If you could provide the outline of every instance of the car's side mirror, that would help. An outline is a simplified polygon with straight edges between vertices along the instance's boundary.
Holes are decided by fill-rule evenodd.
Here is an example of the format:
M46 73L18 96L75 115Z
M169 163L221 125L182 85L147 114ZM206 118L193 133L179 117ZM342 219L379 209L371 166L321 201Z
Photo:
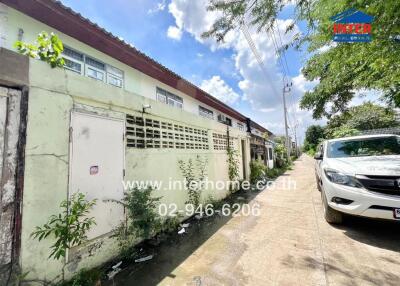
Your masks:
M319 152L315 154L314 157L315 160L322 160L323 158L323 157L322 153L319 153Z

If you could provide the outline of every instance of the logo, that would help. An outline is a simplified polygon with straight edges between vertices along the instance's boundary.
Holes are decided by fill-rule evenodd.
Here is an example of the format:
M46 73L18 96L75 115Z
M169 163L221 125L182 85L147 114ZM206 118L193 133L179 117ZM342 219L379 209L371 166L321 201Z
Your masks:
M362 12L354 9L350 9L331 17L331 20L334 21L333 30L333 41L340 42L371 42L372 38L371 34L372 28L371 24L375 18Z

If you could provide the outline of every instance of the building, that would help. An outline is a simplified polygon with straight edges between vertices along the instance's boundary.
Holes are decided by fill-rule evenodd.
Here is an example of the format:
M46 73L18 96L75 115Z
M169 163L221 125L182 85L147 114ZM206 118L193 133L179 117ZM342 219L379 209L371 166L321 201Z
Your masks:
M265 165L269 168L273 168L274 156L273 154L274 146L268 138L270 138L274 135L272 133L260 125L250 120L249 119L248 124L250 132L250 155L252 160L259 160L263 161Z
M50 240L39 242L29 237L35 227L44 224L50 215L58 213L60 202L77 192L85 193L88 199L98 199L93 212L97 225L90 231L88 244L71 249L67 255L66 278L70 277L80 269L95 267L114 257L118 252L116 241L109 236L123 218L123 209L106 201L110 199L120 200L123 196L123 181L158 181L167 182L172 179L183 179L177 161L193 159L198 155L206 159L209 180L228 180L226 148L228 144L239 153L240 179L249 178L249 171L251 138L268 131L237 111L208 94L128 44L56 1L32 0L0 0L0 138L2 142L0 152L1 179L0 230L0 267L6 276L11 266L19 266L28 279L50 280L57 279L64 263L48 260ZM46 63L17 54L13 45L17 40L32 43L41 31L56 33L64 43L65 69L51 69ZM166 202L172 202L182 209L188 196L185 192L159 189L155 192ZM224 198L228 190L220 191L210 190L202 195L204 199L211 194L216 198ZM255 133L248 133L252 125Z

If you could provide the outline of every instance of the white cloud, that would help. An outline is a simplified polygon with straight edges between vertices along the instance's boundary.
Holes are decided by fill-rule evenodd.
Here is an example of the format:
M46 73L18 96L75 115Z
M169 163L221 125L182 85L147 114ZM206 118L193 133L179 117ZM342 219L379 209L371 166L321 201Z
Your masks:
M206 45L212 50L219 49L232 49L232 57L234 64L231 73L238 76L238 86L243 94L242 99L249 102L255 112L250 116L277 134L283 134L283 116L282 97L283 77L279 63L279 59L276 53L273 40L270 34L266 32L257 32L255 28L249 28L249 32L253 41L264 64L267 76L263 73L244 36L240 30L231 31L226 37L224 43L220 44L213 39L201 39L201 34L209 29L214 21L218 18L220 14L206 10L208 0L173 0L168 7L170 13L174 16L177 27L193 36L197 41ZM308 125L314 122L309 111L299 110L298 102L304 92L314 87L316 83L307 81L300 73L292 79L293 84L290 99L288 99L288 108L292 114L290 120L293 126L297 120L304 126L303 132ZM285 34L286 27L293 22L289 19L285 20L277 19L275 29L275 39L280 43L281 38L283 46L290 41L295 33L300 31L296 25L290 34ZM232 89L224 83L224 89L220 88L222 84L216 84L222 81L218 76L214 76L211 80L203 81L202 88L207 87L212 95L225 99L230 96L224 95L220 90ZM276 33L277 29L281 32L280 36ZM240 98L235 92L234 98Z
M207 5L208 7L209 1L207 0L172 0L168 7L168 11L172 14L175 19L176 26L179 30L187 32L194 36L198 42L209 44L214 50L217 46L214 40L210 39L202 39L201 34L210 28L215 21L221 14L218 12L210 12L206 10Z
M182 29L181 31L178 27L174 26L169 26L168 30L167 31L167 36L172 39L180 41L179 40L181 39L182 35Z
M156 13L164 10L166 6L166 0L162 0L162 1L156 4L154 8L150 9L149 9L147 13L150 14L154 14Z
M235 103L239 99L239 95L229 86L226 84L224 80L219 77L221 76L214 76L208 80L203 80L200 87L202 89L223 102L227 104L231 104Z
M276 108L262 108L258 110L265 113L267 113L272 112L276 110Z

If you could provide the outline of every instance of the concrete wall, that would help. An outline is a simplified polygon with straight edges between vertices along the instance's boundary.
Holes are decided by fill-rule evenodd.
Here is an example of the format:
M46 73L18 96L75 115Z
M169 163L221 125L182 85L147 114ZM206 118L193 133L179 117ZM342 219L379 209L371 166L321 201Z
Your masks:
M46 64L32 59L30 63L29 107L26 144L25 176L22 224L21 266L24 273L29 271L28 278L52 280L61 271L62 263L47 259L52 241L49 239L39 243L29 237L35 227L46 222L49 216L59 212L59 203L68 197L69 155L69 131L71 110L77 110L110 117L125 119L126 114L133 115L141 115L142 105L151 103L152 108L146 117L208 130L210 149L206 150L168 149L126 149L125 161L126 175L125 180L156 180L183 179L178 166L178 160L194 159L198 153L209 161L207 169L209 180L228 180L227 159L226 151L213 149L212 132L226 133L226 126L215 121L209 120L185 111L177 109L130 92L60 69L52 69ZM71 262L67 268L67 276L84 267L92 267L100 264L116 255L117 249L114 241L106 236L90 241L87 245L71 251L69 258ZM166 203L175 203L182 209L188 195L183 191L159 190L155 195L163 197L162 201ZM247 133L232 128L230 133L242 159L241 149L238 144L242 139L246 141L245 158L250 158L249 149L249 139ZM228 192L211 190L201 196L204 200L210 194L217 198L225 197ZM245 163L247 170L249 163L247 159Z

